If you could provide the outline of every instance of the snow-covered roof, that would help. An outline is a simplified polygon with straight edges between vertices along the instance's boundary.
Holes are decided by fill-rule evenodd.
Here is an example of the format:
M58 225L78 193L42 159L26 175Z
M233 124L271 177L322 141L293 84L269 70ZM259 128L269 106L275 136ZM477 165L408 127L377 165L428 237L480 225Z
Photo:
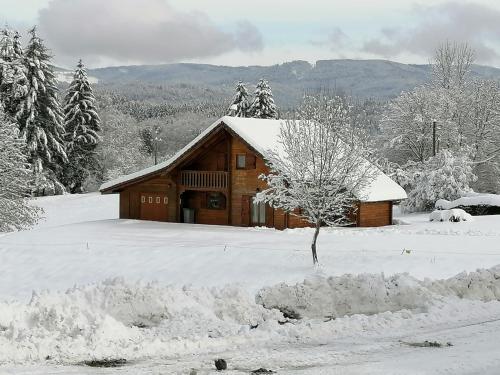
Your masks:
M465 206L493 206L500 207L500 195L494 194L479 193L473 192L469 192L471 193L466 193L461 197L457 199L450 202L450 201L443 199L439 199L435 204L436 209L452 209L458 207Z
M281 127L286 120L278 120L247 118L224 116L215 122L172 157L166 161L142 170L107 182L100 186L100 191L107 190L111 188L169 168L181 157L193 148L209 134L213 132L218 126L224 124L246 142L256 151L262 155L266 155L269 150L277 151L279 147L279 136ZM407 199L405 190L386 175L377 169L376 176L366 189L360 193L360 201L367 202L396 200Z

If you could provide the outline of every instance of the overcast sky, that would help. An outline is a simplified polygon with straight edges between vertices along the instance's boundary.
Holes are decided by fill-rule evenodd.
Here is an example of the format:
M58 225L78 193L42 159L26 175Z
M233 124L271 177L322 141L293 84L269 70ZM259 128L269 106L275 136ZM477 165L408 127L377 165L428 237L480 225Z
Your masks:
M40 33L54 53L56 64L70 67L81 57L92 67L113 65L148 64L175 62L201 62L228 65L269 65L297 59L313 62L320 59L350 58L355 59L388 59L409 63L426 63L437 44L447 39L469 42L475 50L478 63L500 67L500 0L461 1L345 0L147 0L0 0L0 21L25 31L30 25L39 24Z

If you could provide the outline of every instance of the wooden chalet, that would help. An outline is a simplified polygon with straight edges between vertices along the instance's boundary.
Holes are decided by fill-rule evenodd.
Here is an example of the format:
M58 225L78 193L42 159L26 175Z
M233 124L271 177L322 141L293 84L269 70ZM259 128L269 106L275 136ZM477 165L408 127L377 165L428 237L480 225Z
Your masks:
M241 226L265 226L279 229L304 227L309 225L300 218L263 204L253 203L253 197L266 185L258 176L268 172L264 157L268 149L275 149L283 120L268 120L225 116L218 120L169 160L159 164L103 184L100 189L103 194L120 193L120 218L171 222ZM381 171L371 184L365 197L360 200L357 215L357 225L362 227L390 225L392 221L392 202L407 198L404 190Z

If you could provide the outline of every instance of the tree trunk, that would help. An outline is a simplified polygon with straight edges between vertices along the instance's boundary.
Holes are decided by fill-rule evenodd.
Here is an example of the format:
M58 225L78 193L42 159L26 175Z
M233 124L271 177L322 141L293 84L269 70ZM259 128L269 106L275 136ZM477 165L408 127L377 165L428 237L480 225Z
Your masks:
M316 265L318 262L316 247L316 244L320 229L321 225L321 223L319 220L316 224L316 227L311 246L313 260L313 264Z

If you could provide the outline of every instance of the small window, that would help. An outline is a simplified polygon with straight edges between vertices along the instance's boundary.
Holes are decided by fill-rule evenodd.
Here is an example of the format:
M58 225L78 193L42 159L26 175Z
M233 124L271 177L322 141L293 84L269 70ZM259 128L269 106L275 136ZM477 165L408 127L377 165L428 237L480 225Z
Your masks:
M145 203L146 201L146 197L145 196L141 196L141 203Z
M151 205L153 202L153 197L150 196L148 200Z
M164 197L164 201L163 199L164 203L163 201L164 205L166 205L168 204L168 197Z
M161 202L161 197L157 196L159 197L156 197L156 204L160 204Z
M246 169L246 155L244 154L238 154L236 157L236 168L239 169Z
M220 210L222 210L226 208L226 201L225 196L221 193L216 192L214 193L207 193L207 209Z

